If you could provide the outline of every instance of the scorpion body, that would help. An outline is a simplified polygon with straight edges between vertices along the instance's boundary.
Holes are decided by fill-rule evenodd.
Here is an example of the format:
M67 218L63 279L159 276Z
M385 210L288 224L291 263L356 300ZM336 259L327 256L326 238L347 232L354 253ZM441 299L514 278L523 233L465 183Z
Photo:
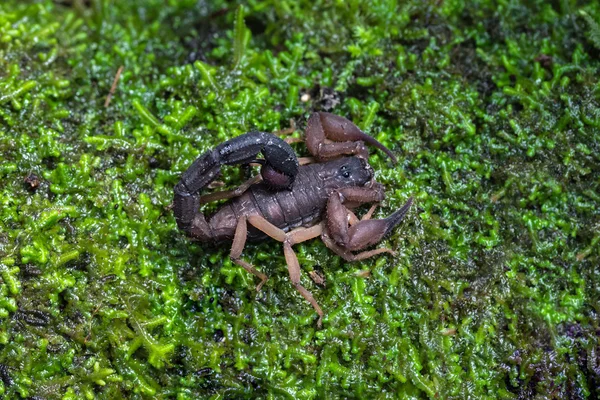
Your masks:
M365 134L347 119L327 113L315 113L309 119L305 135L307 147L318 163L300 166L293 150L284 140L265 132L251 132L225 142L200 156L188 169L175 187L174 211L179 228L198 241L215 243L233 241L230 256L234 262L261 279L258 289L266 282L267 276L242 259L241 254L247 240L258 240L270 237L283 243L284 253L292 283L305 299L310 302L319 315L319 325L324 314L311 293L300 284L300 265L291 247L295 244L320 236L327 246L347 261L361 260L384 252L395 254L388 248L364 250L382 240L404 218L412 203L411 197L405 205L385 219L369 219L374 207L359 221L350 210L362 204L381 202L385 197L383 186L374 180L374 173L367 160L368 154L365 143L373 145L384 151L395 162L395 155L373 138ZM247 164L252 162L262 164L260 176L242 185L239 189L211 199L228 198L228 202L208 218L198 210L202 200L201 191L219 175L222 165ZM257 153L263 153L264 159L256 160Z
M225 204L207 221L211 232L210 237L205 239L220 242L233 239L237 222L243 215L261 215L268 221L286 233L298 227L310 227L320 222L323 218L329 196L336 190L366 184L372 179L372 172L364 160L356 157L346 157L332 161L300 166L293 187L288 190L273 191L268 183L263 182L253 185L239 197L235 197ZM247 237L249 241L255 241L263 239L268 235L256 228L250 227Z

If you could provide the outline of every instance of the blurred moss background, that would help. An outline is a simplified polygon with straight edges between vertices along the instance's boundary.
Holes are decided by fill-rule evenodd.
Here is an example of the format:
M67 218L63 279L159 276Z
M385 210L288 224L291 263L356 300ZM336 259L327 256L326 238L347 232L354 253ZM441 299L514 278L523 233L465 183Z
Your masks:
M192 0L87 0L35 1L3 0L0 4L0 396L9 399L229 398L596 399L600 394L600 80L600 4L596 1L464 1L460 0L300 1L250 0L241 9L236 2ZM321 109L348 117L393 150L401 161L394 167L376 150L370 159L389 195L377 215L387 215L414 194L417 203L402 226L383 244L398 250L398 257L384 256L353 264L345 263L317 240L297 246L305 283L327 313L322 330L315 329L316 314L289 284L281 246L273 241L247 247L245 256L272 278L258 294L254 278L228 260L228 248L194 244L178 231L169 207L178 177L200 153L229 138L254 129L269 131L287 128L293 118L300 136L308 114ZM229 187L241 182L248 172L231 167L222 178ZM315 286L306 273L314 270L325 275L326 287ZM109 106L104 105L119 67L124 67Z

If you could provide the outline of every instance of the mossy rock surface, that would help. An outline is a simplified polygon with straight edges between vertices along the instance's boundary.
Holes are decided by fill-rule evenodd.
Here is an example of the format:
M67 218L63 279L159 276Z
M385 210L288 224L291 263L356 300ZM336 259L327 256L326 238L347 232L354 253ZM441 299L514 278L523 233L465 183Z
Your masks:
M325 1L249 1L241 8L235 2L184 0L113 1L109 0L1 1L0 10L0 399L228 398L531 399L597 399L600 395L600 6L596 1ZM177 179L201 152L252 129L275 131L296 123L299 138L309 114L320 109L347 117L390 148L400 159L396 166L374 149L370 161L388 192L376 215L385 217L413 195L416 203L404 223L382 244L398 252L357 263L345 263L317 240L295 246L304 271L302 279L326 312L322 330L316 327L317 315L289 283L281 245L272 241L248 246L244 256L271 277L260 293L255 292L256 279L229 261L227 245L214 247L190 242L177 228L170 207ZM245 180L246 170L230 167L222 178L227 188ZM307 274L314 269L325 277L325 287L315 285ZM111 99L106 101L120 66L122 70ZM307 154L304 144L296 144L298 154Z

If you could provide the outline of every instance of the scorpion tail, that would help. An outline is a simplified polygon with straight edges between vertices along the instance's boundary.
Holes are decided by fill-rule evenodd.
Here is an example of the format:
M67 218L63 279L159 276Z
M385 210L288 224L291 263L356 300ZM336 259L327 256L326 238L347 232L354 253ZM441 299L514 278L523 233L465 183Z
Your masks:
M298 171L298 162L294 152L289 145L276 136L261 132L250 132L225 142L197 158L183 174L179 182L174 189L174 199L173 208L178 227L189 235L202 241L210 240L213 235L209 224L199 210L200 202L200 192L220 174L221 165L244 164L254 160L258 153L262 153L265 159L262 172L263 180L277 188L287 187L292 184Z
M182 230L194 237L202 239L206 237L210 237L210 229L203 215L199 212L200 200L200 191L216 178L220 172L220 164L218 152L213 150L203 154L185 171L181 178L179 183L174 187L174 213L178 227Z

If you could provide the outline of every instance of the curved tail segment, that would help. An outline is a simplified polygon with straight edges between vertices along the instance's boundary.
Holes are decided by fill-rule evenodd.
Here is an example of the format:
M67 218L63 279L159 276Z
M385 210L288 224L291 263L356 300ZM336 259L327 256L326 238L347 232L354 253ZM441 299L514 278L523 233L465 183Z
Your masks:
M292 148L283 140L269 133L254 131L242 135L225 142L198 157L194 162L182 175L181 179L174 189L174 213L179 228L186 232L189 236L202 240L209 240L213 235L203 214L199 212L200 200L200 192L220 174L222 165L246 164L255 160L256 156L260 153L264 156L264 160L261 174L266 182L272 187L279 189L289 188L294 181L298 171L298 160Z
M200 202L200 191L215 179L219 174L221 169L221 165L218 152L213 150L202 154L183 174L179 182L174 189L174 213L178 227L192 237L210 236L210 229L203 215L199 212ZM195 234L191 231L198 229L205 232L204 236L200 231ZM196 218L196 229L192 229L192 224Z
M364 158L368 158L368 151L364 145L365 144L371 145L381 150L395 163L397 163L397 158L391 151L373 137L368 135L359 129L356 125L346 118L325 112L319 112L311 115L308 121L306 132L306 142L308 149L315 158L320 161L338 157L341 155L356 155ZM327 139L334 143L327 143Z

